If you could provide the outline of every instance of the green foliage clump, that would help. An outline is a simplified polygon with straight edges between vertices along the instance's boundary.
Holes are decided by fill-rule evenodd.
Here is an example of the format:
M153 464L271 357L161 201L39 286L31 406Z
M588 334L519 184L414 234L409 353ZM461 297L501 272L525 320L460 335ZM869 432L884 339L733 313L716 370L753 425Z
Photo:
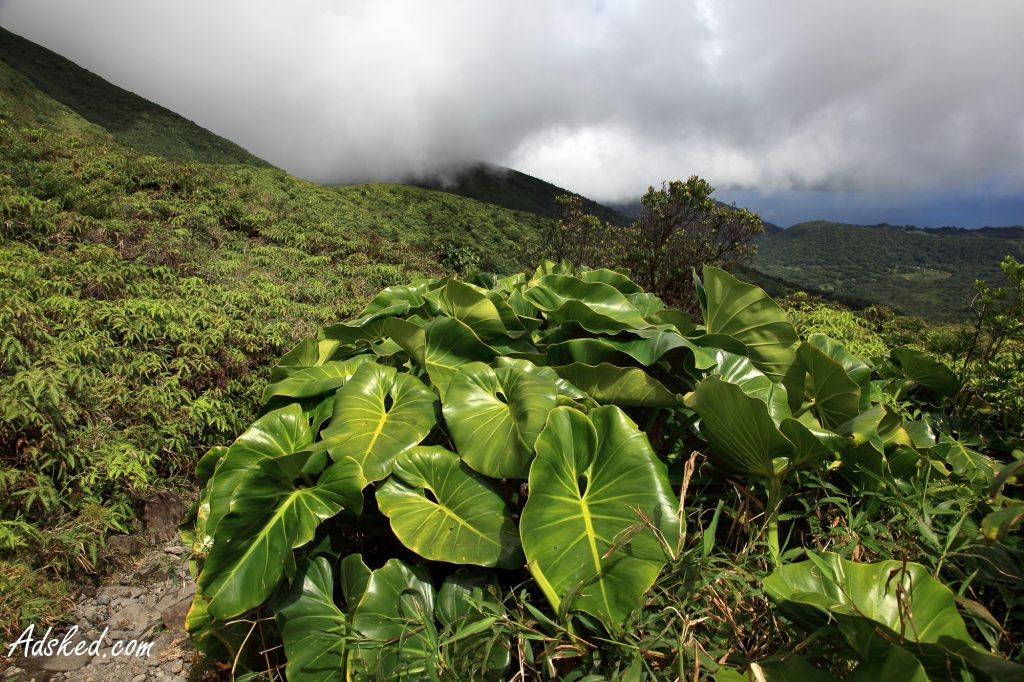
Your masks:
M822 298L799 292L778 301L784 308L801 336L807 337L813 334L822 334L836 340L858 357L868 361L876 357L885 355L890 347L869 321L840 305ZM892 343L891 347L906 345L912 341L908 339L901 342Z
M292 679L493 679L596 675L608 679L674 679L695 670L726 680L759 674L847 672L944 680L948 671L982 680L1018 679L1024 668L1005 657L1019 654L1021 544L1010 532L1019 502L1004 484L1021 462L998 460L987 435L951 426L958 377L922 350L896 348L867 365L837 341L816 332L802 339L782 308L759 289L708 266L696 286L704 323L668 306L619 272L546 262L533 274L423 280L385 289L352 321L329 325L296 346L272 370L259 418L228 446L213 447L198 465L201 494L182 532L195 551L198 587L186 626L198 648L252 673Z

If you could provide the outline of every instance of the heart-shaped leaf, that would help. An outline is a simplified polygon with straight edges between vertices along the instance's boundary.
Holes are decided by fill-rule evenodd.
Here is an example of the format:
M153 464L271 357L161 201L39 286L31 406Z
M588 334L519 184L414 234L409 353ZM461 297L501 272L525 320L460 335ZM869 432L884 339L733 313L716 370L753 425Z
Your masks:
M460 564L473 564L485 566L512 567L521 563L517 532L503 499L490 483L466 467L456 454L437 446L415 448L401 454L395 461L393 476L376 490L379 509L390 519L392 528L398 538L405 546L428 559Z
M351 377L361 364L372 359L372 355L361 355L342 361L330 361L318 366L299 370L282 380L268 385L263 394L262 401L265 403L275 396L283 396L295 398L302 398L318 396L336 389L344 384Z
M954 594L946 586L934 579L926 568L918 564L891 560L867 564L854 563L831 553L809 554L809 560L779 567L763 581L765 592L774 600L781 603L793 617L813 628L832 619L854 651L864 660L878 659L895 643L917 658L929 674L939 679L948 679L951 671L968 669L1001 680L1024 680L1024 668L989 653L970 638L963 620L957 610ZM820 618L813 617L814 612L821 613Z
M564 275L550 274L540 278L534 286L524 291L524 297L539 309L545 312L548 318L561 322L575 322L592 333L615 333L629 329L639 329L650 325L640 312L625 296L612 286L599 282L586 282L578 278Z
M634 367L621 367L608 363L602 363L595 366L576 363L551 368L560 376L585 392L598 403L612 405L654 407L678 407L681 401L681 397L642 369Z
M951 395L957 388L957 377L947 366L936 360L924 352L910 348L903 347L895 349L891 352L891 358L906 378L924 387L944 395Z
M385 478L390 471L393 460L399 453L420 443L429 433L435 422L435 395L423 382L406 373L400 373L394 368L368 362L359 367L348 382L338 390L334 403L334 413L331 423L322 433L323 441L317 444L318 448L328 449L333 459L350 458L362 466L364 480L371 482Z
M540 373L528 372L514 366L492 368L481 363L470 363L460 367L451 382L444 403L443 412L460 456L469 466L483 474L499 478L526 478L535 442L544 425L548 414L557 404L557 390L554 381Z
M300 405L292 404L263 415L233 443L218 463L213 477L209 485L209 514L206 524L206 533L213 535L222 518L227 514L232 496L241 482L265 459L278 457L299 451L311 443L313 439L312 431Z
M860 413L861 397L861 389L847 374L842 365L829 357L815 346L809 343L803 343L799 348L797 354L810 379L810 394L813 401L813 410L824 427L833 429L855 418Z
M645 436L618 407L608 406L595 409L588 415L564 406L553 410L537 443L537 455L530 472L530 495L521 517L520 532L530 571L555 609L562 609L562 599L568 599L567 608L585 611L599 617L611 630L619 630L627 615L641 604L644 593L651 587L666 559L665 549L653 531L645 526L644 517L668 542L675 543L678 535L677 502L668 485L665 465L656 457Z

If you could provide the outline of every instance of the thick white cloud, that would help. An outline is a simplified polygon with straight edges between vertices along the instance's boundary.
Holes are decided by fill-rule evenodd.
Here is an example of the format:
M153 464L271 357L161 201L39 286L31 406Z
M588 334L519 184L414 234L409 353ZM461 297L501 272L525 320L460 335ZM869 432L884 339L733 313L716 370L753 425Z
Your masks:
M311 179L342 182L398 178L477 159L509 165L600 199L634 198L645 185L698 172L719 185L766 192L809 189L868 192L884 190L931 191L989 183L1008 195L1024 193L1024 40L1024 3L996 0L957 3L929 0L808 2L804 0L562 1L483 2L479 0L323 2L104 0L0 0L0 24L69 57L118 84L176 110L284 168Z

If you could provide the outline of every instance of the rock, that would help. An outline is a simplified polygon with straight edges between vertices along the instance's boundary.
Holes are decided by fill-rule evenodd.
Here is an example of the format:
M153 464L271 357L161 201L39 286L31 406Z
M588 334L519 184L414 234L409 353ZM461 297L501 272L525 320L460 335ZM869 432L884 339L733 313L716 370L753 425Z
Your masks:
M160 623L160 614L155 609L139 604L129 604L110 620L112 624L120 629L130 632L133 639L139 639L144 637Z
M135 536L126 535L110 537L106 543L107 548L111 553L123 556L130 556L136 554L142 550L144 546L141 540Z
M177 556L183 556L189 553L188 548L180 545L169 545L162 550L166 553Z
M178 598L175 602L161 608L161 619L163 623L168 630L177 635L185 635L185 619L191 607L193 599L191 595ZM169 600L164 600L163 604Z
M131 682L145 682L146 676L144 673L139 673L141 674L136 675L132 678Z
M162 572L166 571L165 565L158 560L149 563L137 571L136 578L142 580L148 580ZM137 595L141 597L145 595Z
M99 594L96 598L96 603L102 605L107 605L110 603L111 599L109 594Z
M183 667L183 662L179 659L175 659L170 662L164 669L167 673L174 675L180 673Z
M147 530L154 538L166 542L176 537L178 525L185 513L185 505L181 496L172 492L160 492L144 503L143 522Z

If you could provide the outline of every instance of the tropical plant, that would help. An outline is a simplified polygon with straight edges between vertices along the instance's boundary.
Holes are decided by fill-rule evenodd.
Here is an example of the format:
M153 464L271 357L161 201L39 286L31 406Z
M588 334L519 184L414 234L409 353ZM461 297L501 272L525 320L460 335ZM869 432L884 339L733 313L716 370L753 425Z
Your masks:
M746 482L749 496L763 495L761 524L748 522L751 545L780 568L804 551L786 544L784 505L800 491L801 476L835 471L858 487L934 474L955 481L984 476L989 460L942 432L938 420L910 420L884 402L888 393L949 394L948 369L918 351L896 350L878 373L827 336L814 335L802 341L780 307L761 290L715 268L706 267L696 289L705 323L667 306L619 272L546 262L532 275L421 280L383 290L354 321L327 326L285 355L271 373L260 418L229 446L212 448L198 466L202 494L182 530L196 553L197 592L187 626L198 647L246 669L295 679L457 677L457 670L499 680L512 667L552 676L562 659L602 675L657 673L671 668L658 651L611 654L591 641L624 642L642 621L660 574L683 575L695 555L686 510L672 485L695 476L693 450L705 450L711 478ZM702 536L699 561L706 562L714 545L720 502L709 535ZM280 640L284 656L266 654Z

